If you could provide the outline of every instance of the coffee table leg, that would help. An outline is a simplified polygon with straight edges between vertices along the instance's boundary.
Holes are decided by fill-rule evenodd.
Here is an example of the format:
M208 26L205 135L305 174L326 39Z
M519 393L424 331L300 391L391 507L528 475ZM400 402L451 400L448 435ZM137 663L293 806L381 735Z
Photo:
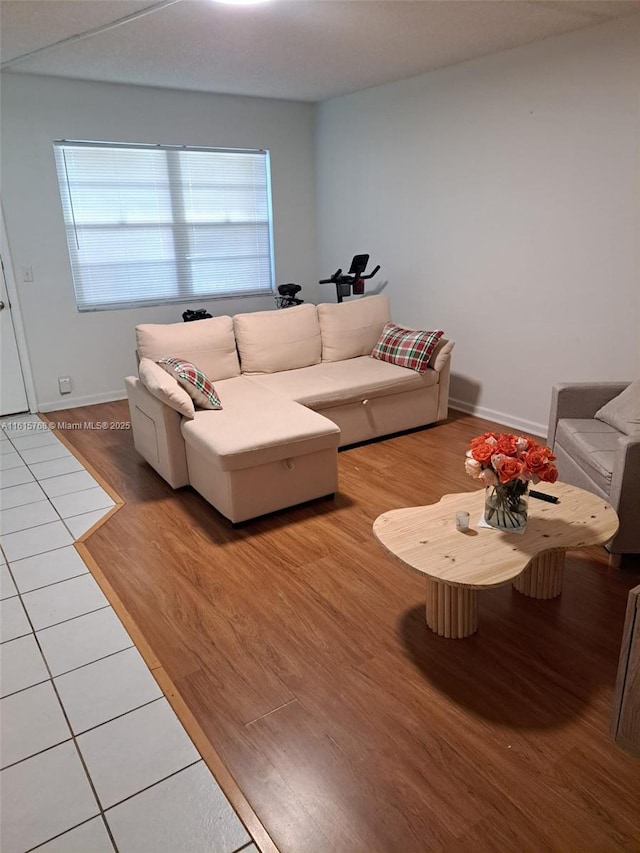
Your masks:
M448 584L427 577L426 596L426 620L429 627L440 636L448 638L462 638L472 635L477 631L478 623L478 597L477 590Z
M513 582L513 587L518 591L526 596L538 599L550 599L559 596L562 590L562 583L565 558L565 550L554 550L545 553L532 560L527 567Z

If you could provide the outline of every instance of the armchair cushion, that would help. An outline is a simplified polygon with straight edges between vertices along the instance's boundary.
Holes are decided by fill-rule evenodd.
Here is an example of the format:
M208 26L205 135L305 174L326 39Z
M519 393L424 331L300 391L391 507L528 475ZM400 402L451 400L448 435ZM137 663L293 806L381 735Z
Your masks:
M640 380L637 380L599 409L595 414L596 419L609 425L627 435L640 432Z
M556 443L565 450L603 492L608 495L611 489L612 477L620 433L610 425L593 419L563 419L557 424Z

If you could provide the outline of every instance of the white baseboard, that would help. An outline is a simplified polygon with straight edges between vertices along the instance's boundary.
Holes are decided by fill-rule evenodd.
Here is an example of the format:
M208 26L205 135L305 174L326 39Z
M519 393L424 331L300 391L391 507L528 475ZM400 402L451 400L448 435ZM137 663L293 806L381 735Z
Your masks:
M123 389L116 392L107 392L100 394L82 397L64 396L54 402L49 402L39 403L37 411L44 413L63 409L74 408L116 401L126 399L126 393Z
M536 437L543 437L546 441L547 429L548 425L533 422L515 417L512 415L490 409L485 407L469 404L463 401L453 399L449 399L449 407L456 410L502 424L509 427L526 433Z

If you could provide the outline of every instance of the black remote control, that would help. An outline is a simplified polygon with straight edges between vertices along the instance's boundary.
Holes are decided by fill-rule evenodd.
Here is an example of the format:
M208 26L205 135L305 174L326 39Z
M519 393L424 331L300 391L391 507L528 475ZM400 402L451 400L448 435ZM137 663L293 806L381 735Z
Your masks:
M553 503L558 503L559 499L555 496L533 490L529 490L529 495L534 498Z

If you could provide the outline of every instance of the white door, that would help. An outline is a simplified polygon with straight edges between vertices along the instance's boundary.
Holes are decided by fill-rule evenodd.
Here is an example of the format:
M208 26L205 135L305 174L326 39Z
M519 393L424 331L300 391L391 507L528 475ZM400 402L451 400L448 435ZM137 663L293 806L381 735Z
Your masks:
M27 411L29 407L25 387L11 314L11 309L8 296L4 271L4 264L0 258L2 273L0 279L0 415L3 416Z

